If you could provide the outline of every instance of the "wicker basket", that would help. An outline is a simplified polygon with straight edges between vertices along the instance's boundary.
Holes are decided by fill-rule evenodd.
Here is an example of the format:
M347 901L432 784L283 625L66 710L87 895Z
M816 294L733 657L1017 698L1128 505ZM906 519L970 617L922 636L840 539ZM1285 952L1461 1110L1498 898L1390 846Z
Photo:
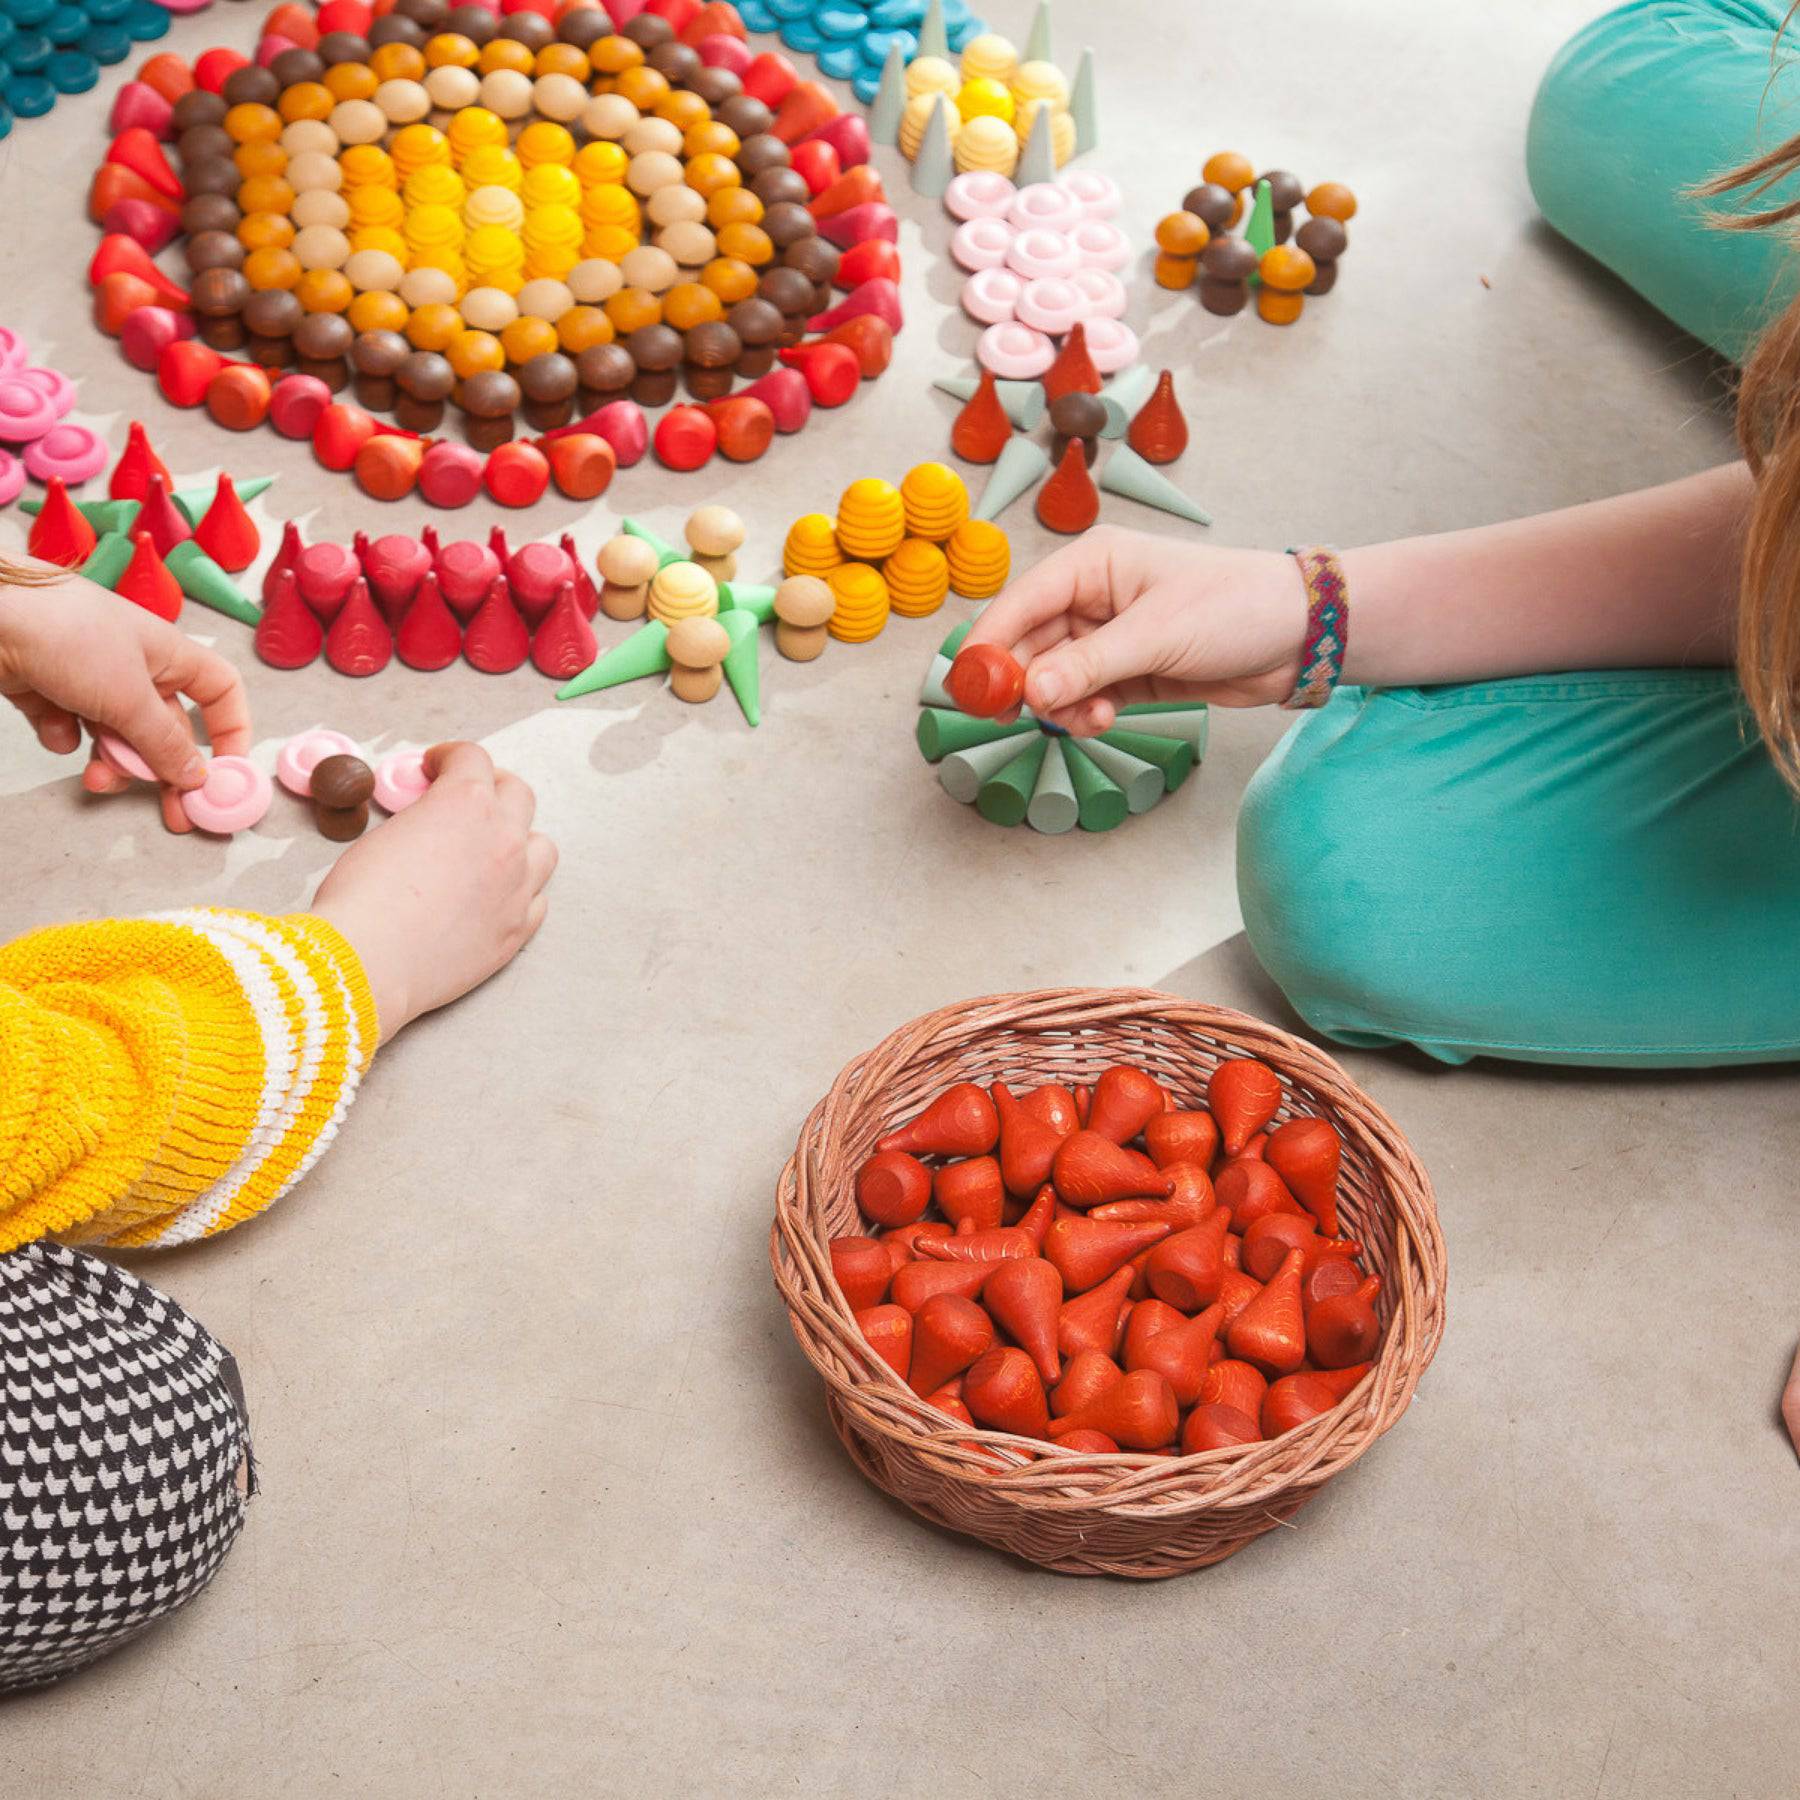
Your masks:
M916 1020L846 1067L808 1118L778 1187L770 1254L798 1342L827 1384L827 1412L855 1463L874 1483L932 1521L1058 1572L1164 1578L1220 1561L1290 1516L1399 1418L1437 1347L1444 1326L1445 1256L1429 1179L1391 1120L1319 1049L1243 1014L1144 989L1067 989L994 996L950 1006ZM1342 1230L1362 1240L1367 1268L1381 1277L1383 1336L1373 1371L1340 1406L1273 1441L1173 1459L1131 1454L1080 1457L1035 1440L958 1425L917 1398L863 1340L830 1268L829 1239L864 1229L853 1198L853 1175L879 1138L955 1082L1085 1083L1116 1061L1142 1066L1169 1086L1183 1106L1201 1106L1210 1070L1232 1055L1255 1055L1280 1073L1289 1090L1281 1118L1312 1112L1332 1120L1343 1138Z

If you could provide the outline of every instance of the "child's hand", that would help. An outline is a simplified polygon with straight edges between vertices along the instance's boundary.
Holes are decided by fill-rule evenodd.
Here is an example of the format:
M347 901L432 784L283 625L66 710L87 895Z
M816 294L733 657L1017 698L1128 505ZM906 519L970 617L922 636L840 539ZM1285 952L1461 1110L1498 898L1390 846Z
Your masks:
M357 951L375 999L383 1043L416 1018L463 995L505 966L541 926L547 905L544 889L557 863L557 850L548 837L530 830L535 808L534 793L520 777L496 770L486 751L470 742L435 745L425 756L432 785L418 801L346 850L317 890L313 910L338 928Z
M1122 704L1187 700L1240 707L1285 700L1298 677L1307 613L1305 587L1291 559L1278 553L1203 547L1100 526L1030 570L987 606L966 641L1006 647L1026 668L1025 700L1039 716L1080 735L1110 730Z
M73 574L44 586L0 587L0 693L25 715L46 750L72 754L82 744L82 719L113 732L130 744L163 781L163 814L171 831L191 829L176 795L201 784L205 770L180 695L198 705L214 753L242 755L251 747L250 717L242 680L229 662L149 612ZM83 784L90 792L110 794L130 784L95 757L83 773Z
M1800 1354L1797 1354L1784 1390L1782 1401L1782 1412L1784 1421L1797 1453L1800 1453Z

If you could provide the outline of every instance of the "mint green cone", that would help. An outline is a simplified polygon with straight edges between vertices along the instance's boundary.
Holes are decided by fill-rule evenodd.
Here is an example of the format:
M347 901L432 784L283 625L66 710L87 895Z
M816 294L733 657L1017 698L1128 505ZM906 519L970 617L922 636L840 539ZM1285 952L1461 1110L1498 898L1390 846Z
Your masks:
M915 735L920 751L928 761L935 763L948 754L1006 738L1020 736L1036 728L1034 721L1022 720L1006 725L939 707L928 707L921 711Z
M1049 472L1048 452L1033 439L1016 435L1006 445L994 465L973 516L984 521L993 521L1010 505L1032 489Z
M1048 406L1041 382L995 380L996 395L1016 429L1031 432L1042 420ZM964 403L973 396L979 384L978 376L947 376L937 378L932 385Z
M1066 740L1058 737L1046 737L1047 748L1026 812L1027 822L1038 832L1048 835L1058 835L1073 829L1079 821L1079 804L1065 757Z
M930 56L948 60L950 56L941 0L930 0L918 30L916 56Z
M1161 770L1167 792L1174 792L1186 779L1196 764L1197 758L1194 745L1189 740L1153 736L1147 733L1116 728L1102 735L1102 742L1154 765Z
M1076 132L1074 155L1079 156L1097 147L1098 137L1095 58L1093 48L1084 48L1072 87L1070 108Z
M723 661L723 673L737 700L748 724L752 727L760 725L760 626L754 615L745 608L719 614L718 621L732 637L733 642Z
M890 146L897 145L899 124L907 100L903 59L899 43L896 39L890 41L878 88L868 116L871 139L876 144Z
M1083 831L1102 832L1116 828L1129 815L1126 795L1119 785L1102 772L1088 754L1085 745L1071 738L1063 740L1064 756L1079 808L1078 822Z
M112 589L129 564L134 547L130 538L122 532L107 532L100 536L79 573L103 588Z
M719 584L719 606L721 615L727 611L738 610L753 616L759 624L766 624L774 617L775 586L728 582Z
M672 562L688 560L687 553L670 544L651 529L629 518L620 520L620 530L649 544L657 552L659 559L659 568Z
M1023 56L1024 61L1052 62L1050 9L1048 0L1039 0L1033 18Z
M1100 433L1103 438L1115 440L1125 437L1131 421L1154 390L1157 378L1154 368L1143 362L1136 362L1103 385L1098 397L1107 412L1107 422Z
M261 621L261 608L240 589L227 572L203 551L194 539L189 538L173 546L164 559L165 565L176 580L184 595L242 623L254 626Z
M556 691L559 702L667 671L670 666L666 645L668 627L659 621L650 621L623 641L601 655L586 669Z
M938 655L952 660L972 629L974 620L962 622L953 627L938 647Z
M912 163L911 180L913 191L927 198L942 198L955 174L953 145L950 127L950 110L953 104L948 96L939 93L934 100L917 156Z
M976 807L983 817L998 825L1013 827L1024 821L1043 763L1046 759L1049 740L1041 734L982 784L976 797Z
M955 703L947 688L947 679L951 666L951 658L940 654L934 657L922 684L919 698L921 706L955 710Z
M1141 735L1184 741L1193 744L1197 758L1204 755L1209 727L1210 712L1205 705L1189 707L1177 707L1149 712L1139 712L1134 709L1121 709L1118 726Z
M1026 139L1021 151L1015 173L1016 184L1020 187L1054 181L1056 173L1054 151L1051 110L1047 104L1040 104L1033 115Z
M1154 466L1125 444L1119 444L1111 450L1100 466L1097 485L1105 492L1116 494L1197 524L1211 526L1212 516L1192 500Z
M947 754L938 764L939 782L952 798L963 804L975 803L983 785L1020 754L1020 744L1008 736Z
M196 487L173 491L171 497L192 528L197 528L216 495L216 481L212 487ZM267 490L272 484L274 477L264 476L237 482L234 477L234 487L240 501L247 503Z
M1080 748L1104 774L1123 791L1130 814L1139 814L1150 810L1166 793L1166 783L1160 767L1099 738L1083 739Z

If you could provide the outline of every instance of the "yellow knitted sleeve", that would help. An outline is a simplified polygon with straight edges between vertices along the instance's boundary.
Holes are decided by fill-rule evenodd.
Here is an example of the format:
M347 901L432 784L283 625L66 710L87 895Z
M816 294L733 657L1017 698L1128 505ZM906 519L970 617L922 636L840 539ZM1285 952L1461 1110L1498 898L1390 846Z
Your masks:
M0 947L0 1253L43 1235L118 1246L168 1245L214 1234L262 1210L301 1178L335 1135L378 1040L378 1025L362 968L349 944L326 921L306 914L277 918L218 909L200 909L156 918L54 927Z

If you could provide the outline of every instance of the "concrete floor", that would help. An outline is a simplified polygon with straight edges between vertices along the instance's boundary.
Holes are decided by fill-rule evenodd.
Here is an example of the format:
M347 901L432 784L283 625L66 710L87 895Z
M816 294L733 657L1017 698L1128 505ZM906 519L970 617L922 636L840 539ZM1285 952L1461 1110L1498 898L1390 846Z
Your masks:
M335 1154L270 1218L149 1270L237 1352L249 1390L264 1490L219 1582L171 1625L62 1688L0 1708L5 1795L981 1794L996 1791L1384 1795L1771 1795L1792 1791L1796 1469L1772 1410L1796 1330L1793 1088L1782 1075L1646 1078L1344 1059L1411 1134L1437 1182L1453 1264L1449 1333L1411 1417L1297 1521L1219 1569L1148 1588L1051 1578L926 1528L860 1480L839 1450L770 1285L764 1251L774 1179L804 1112L849 1057L918 1012L965 993L1066 982L1146 982L1283 1017L1240 938L1231 856L1237 796L1283 723L1272 714L1219 717L1204 773L1157 812L1104 839L999 832L945 799L911 747L915 686L945 616L801 667L766 659L764 727L639 686L558 710L536 676L275 674L229 626L264 745L323 722L373 744L471 734L535 782L564 858L543 937L499 980L385 1053ZM1364 204L1339 290L1293 332L1213 319L1137 277L1150 354L1176 366L1195 434L1181 477L1217 514L1216 542L1357 541L1552 507L1697 469L1729 453L1721 391L1708 359L1536 225L1520 162L1535 75L1592 5L1560 0L1489 10L1416 1L1189 9L1122 0L1091 12L1107 136L1096 163L1125 182L1140 244L1216 147L1354 184ZM142 410L178 473L278 471L266 518L300 514L320 533L417 524L414 508L384 513L272 434L229 445L203 416L174 416L86 324L77 194L100 147L106 91L20 128L0 150L6 321L81 382L85 414L113 430ZM0 734L0 929L202 899L275 910L303 905L332 851L289 805L233 845L164 837L149 804L88 802L13 729ZM701 499L738 505L766 564L794 513L830 504L845 479L943 454L950 404L925 385L967 353L936 207L911 203L904 234L913 322L883 383L758 466L676 480L639 468L577 529L591 545L625 507L670 530ZM257 7L177 22L173 44L251 43ZM1009 518L1021 562L1046 548L1023 508ZM1025 0L995 0L993 18L1023 32Z

